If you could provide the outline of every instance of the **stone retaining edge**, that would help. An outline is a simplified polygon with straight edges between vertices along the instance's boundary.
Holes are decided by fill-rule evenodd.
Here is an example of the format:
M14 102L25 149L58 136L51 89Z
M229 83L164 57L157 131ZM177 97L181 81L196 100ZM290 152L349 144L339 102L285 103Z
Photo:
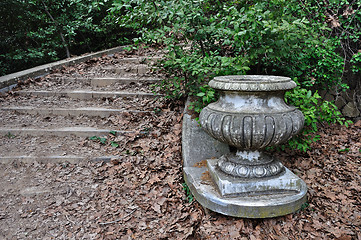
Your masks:
M200 128L197 121L192 117L188 109L190 102L190 97L188 97L185 106L183 114L182 135L182 149L183 167L192 167L197 164L204 160L215 157L219 157L225 154L230 152L229 147L227 144L219 142L219 141L213 138Z
M15 87L16 87L18 81L22 81L28 78L35 78L43 76L50 74L51 70L58 69L64 66L69 66L83 62L84 62L92 58L100 57L104 55L111 55L117 52L123 51L126 46L121 46L100 51L93 53L83 55L61 60L59 61L46 64L38 66L28 69L7 75L1 76L0 79L0 94L8 91Z

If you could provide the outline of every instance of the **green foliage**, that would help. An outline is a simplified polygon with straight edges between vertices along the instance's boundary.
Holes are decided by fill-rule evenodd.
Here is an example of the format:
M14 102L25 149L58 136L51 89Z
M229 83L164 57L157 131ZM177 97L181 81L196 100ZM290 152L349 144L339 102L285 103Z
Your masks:
M183 184L182 183L183 189L186 193L186 197L189 203L193 202L194 198L187 184L185 182Z
M32 67L38 65L86 52L94 51L126 43L125 37L132 34L125 28L120 27L111 16L108 16L107 10L111 7L112 1L108 0L65 0L61 1L43 0L0 0L0 17L2 24L0 24L0 30L2 34L0 41L0 75L2 75Z
M304 202L306 203L302 204L301 209L300 207L299 211L304 211L309 207L309 203L308 202Z
M108 133L114 136L118 135L117 134L117 132L115 131L111 131Z
M105 137L100 137L95 136L88 138L93 141L99 141L102 145L103 143L103 145L107 143L107 138Z
M137 39L136 42L142 41L151 44L158 44L165 45L169 51L167 58L162 64L164 71L174 78L172 83L164 83L169 97L180 97L186 94L194 92L194 89L205 84L209 78L219 75L254 73L259 74L279 74L298 78L301 86L307 87L318 85L327 88L341 83L341 77L344 65L343 58L335 52L338 46L335 41L324 36L324 31L329 31L324 22L311 22L306 18L307 14L297 1L254 1L250 3L246 1L195 1L191 0L169 1L116 0L113 9L113 13L119 11L126 14L120 21L123 26L129 25L138 30L142 37Z
M349 152L351 150L349 148L345 148L343 149L339 149L338 152Z
M117 142L113 141L111 141L111 146L116 148L120 146L119 145Z
M300 7L304 9L302 13L311 23L316 23L321 22L326 23L329 28L324 34L330 36L330 40L332 40L337 49L337 53L343 58L343 62L345 66L345 71L353 70L356 74L361 67L361 58L360 60L361 44L361 1L357 0L356 1L340 0L327 1L323 0L322 1L312 0L300 0Z
M168 98L179 98L190 94L198 99L190 107L199 113L203 106L216 99L215 94L206 87L209 80L216 76L223 75L262 74L287 76L297 80L299 87L286 96L289 102L299 108L304 113L306 120L306 127L301 135L290 141L289 146L305 151L309 148L311 142L317 140L320 136L314 136L319 122L345 122L334 104L320 101L319 95L311 90L317 88L329 89L334 86L341 90L348 87L342 83L342 76L348 63L360 64L359 55L352 54L352 61L342 50L357 52L357 48L345 47L345 43L351 39L358 46L360 38L359 29L360 11L356 12L360 5L358 1L350 2L343 0L321 2L313 0L290 0L253 1L237 0L232 1L160 0L151 1L139 0L114 0L114 5L111 11L115 15L122 15L118 22L123 26L127 25L138 30L139 38L135 39L136 44L141 42L165 47L169 52L159 66L170 80L165 80L159 84ZM336 14L343 15L337 19L343 28L339 33L329 20Z
M10 139L13 138L15 138L15 135L14 135L9 132L5 135L5 136Z
M317 92L313 92L310 90L298 87L290 91L285 94L285 99L288 104L296 106L302 111L305 117L305 126L303 132L299 135L291 139L287 144L291 149L297 149L303 151L307 151L310 147L311 143L316 141L320 139L320 135L315 135L318 129L318 124L323 122L344 124L347 126L352 121L347 121L341 114L333 103L326 101L321 101L321 97Z
M107 145L105 144L110 143L110 147L111 146L115 148L118 148L119 146L119 142L111 140L117 135L117 132L115 131L110 131L108 137L99 137L97 136L89 137L90 140L101 143L103 145Z
M215 90L206 85L199 87L200 92L195 95L202 101L198 101L192 102L191 101L189 109L193 110L198 113L200 113L202 109L210 103L216 101L217 97Z
M358 73L361 72L361 50L359 50L359 52L353 55L350 61L351 65L352 63L351 69L354 73Z

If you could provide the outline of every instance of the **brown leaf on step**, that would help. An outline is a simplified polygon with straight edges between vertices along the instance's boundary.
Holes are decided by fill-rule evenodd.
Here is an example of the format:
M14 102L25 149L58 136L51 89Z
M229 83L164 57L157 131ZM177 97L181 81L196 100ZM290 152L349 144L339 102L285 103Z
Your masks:
M203 184L207 184L208 185L212 184L212 179L210 175L209 171L206 171L202 173L201 179Z
M207 165L207 160L203 160L194 164L194 167L203 168L201 167L206 167Z

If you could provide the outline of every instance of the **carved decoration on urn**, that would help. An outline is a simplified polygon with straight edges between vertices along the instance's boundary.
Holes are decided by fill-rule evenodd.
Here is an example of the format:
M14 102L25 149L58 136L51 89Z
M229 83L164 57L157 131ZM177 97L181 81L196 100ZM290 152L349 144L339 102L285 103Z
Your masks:
M237 148L237 153L220 157L217 165L223 172L237 177L250 178L258 178L274 176L282 172L284 168L280 162L261 152L264 148L286 142L289 139L300 132L304 123L304 118L302 112L295 108L286 104L284 100L284 92L297 86L290 78L275 76L249 75L236 76L227 76L217 77L210 81L209 86L216 89L220 90L220 97L218 101L209 105L203 109L200 115L200 122L203 129L214 138Z

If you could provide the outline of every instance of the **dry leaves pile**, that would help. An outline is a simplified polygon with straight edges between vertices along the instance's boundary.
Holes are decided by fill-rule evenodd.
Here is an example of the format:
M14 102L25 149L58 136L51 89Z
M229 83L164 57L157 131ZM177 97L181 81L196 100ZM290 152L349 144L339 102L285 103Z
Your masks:
M333 125L322 127L319 133L322 137L321 141L313 144L312 150L306 153L292 152L275 153L287 167L300 176L307 184L309 189L307 206L299 212L282 217L270 219L256 220L231 218L212 213L203 217L195 236L199 239L344 239L361 239L361 153L361 120L348 128L337 125Z
M200 218L201 212L196 206L187 202L185 196L182 185L181 138L182 104L171 104L163 107L162 114L145 114L146 121L139 121L135 117L140 115L127 113L119 118L115 117L111 121L126 125L138 122L138 127L134 128L134 133L130 133L125 136L113 137L121 145L115 150L121 157L97 168L96 180L99 184L99 193L95 208L100 209L99 227L95 231L105 239L127 239L145 239L178 238L183 239L192 235Z
M324 127L321 133L322 141L315 143L311 151L305 154L291 152L278 154L284 163L306 181L309 187L308 204L303 210L291 215L272 219L256 220L238 219L213 213L204 214L203 209L195 202L191 204L187 203L185 193L181 186L183 182L182 178L180 152L180 114L165 115L172 119L155 120L154 126L158 126L162 121L165 126L159 127L160 134L144 136L140 137L133 142L135 156L128 156L108 164L104 164L96 169L96 181L99 185L97 198L91 201L98 210L97 216L98 226L96 230L97 237L105 239L242 239L361 239L361 225L360 188L361 178L360 174L361 166L361 121L348 128L336 125ZM139 149L144 149L143 156L139 154Z
M308 206L296 213L278 218L257 220L232 218L211 212L206 213L197 202L189 203L182 185L181 136L182 102L169 104L164 102L160 107L163 112L145 115L147 121L139 121L140 125L130 136L118 138L119 142L125 141L117 149L107 145L100 146L107 148L119 157L108 163L92 162L73 165L69 164L43 164L2 166L1 181L15 183L6 189L1 189L0 204L0 238L59 239L315 239L361 239L361 208L360 204L361 176L361 120L348 128L336 125L326 126L321 129L322 140L314 144L311 151L304 153L291 152L275 153L287 166L305 180L309 188L308 199ZM136 120L134 115L130 114L121 120L116 118L111 121L121 121L124 125ZM19 191L14 188L26 183L28 188ZM145 124L149 131L144 133ZM89 140L85 140L90 144L96 144Z
M320 127L321 141L313 144L312 149L306 153L294 152L274 152L284 164L303 179L309 187L307 206L299 212L282 217L258 220L233 218L204 210L196 201L189 203L182 185L183 181L181 151L181 127L184 102L148 101L144 100L141 104L143 110L155 110L147 113L126 113L106 119L110 124L129 133L108 136L105 144L85 138L80 144L95 152L101 149L114 156L119 156L107 163L99 162L91 162L75 164L18 164L0 164L0 239L253 239L361 239L361 120L348 128L337 125ZM89 65L108 63L112 61L112 57L104 57L99 60L90 60L83 65L60 70L59 73L78 72Z

